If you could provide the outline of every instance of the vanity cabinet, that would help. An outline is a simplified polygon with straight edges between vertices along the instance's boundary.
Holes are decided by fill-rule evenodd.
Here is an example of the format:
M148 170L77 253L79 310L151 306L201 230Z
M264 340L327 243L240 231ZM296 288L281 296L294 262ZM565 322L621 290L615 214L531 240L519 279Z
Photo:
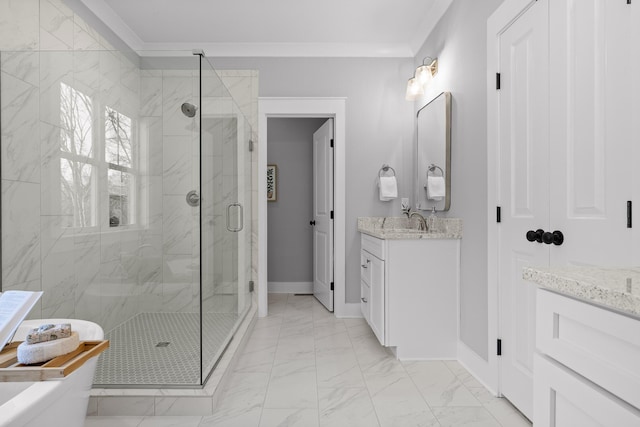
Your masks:
M621 314L539 288L536 296L536 353L534 357L534 423L537 427L554 426L558 427L585 426L640 426L640 319Z
M398 359L445 359L456 358L458 329L459 240L442 238L381 239L362 233L361 238L361 307L363 315L382 345L391 347Z

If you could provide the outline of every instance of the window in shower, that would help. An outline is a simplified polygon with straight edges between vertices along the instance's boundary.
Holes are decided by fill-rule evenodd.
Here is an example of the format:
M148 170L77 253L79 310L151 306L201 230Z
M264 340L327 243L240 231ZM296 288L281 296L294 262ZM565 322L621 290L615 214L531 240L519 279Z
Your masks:
M94 145L93 124L93 102L92 98L68 85L61 83L60 88L60 172L61 194L61 212L66 221L64 225L68 227L81 228L88 228L97 226L97 205L96 201L98 161Z
M132 119L110 107L106 107L105 114L105 158L107 166L107 180L109 211L109 227L117 227L135 224L135 199L136 183L138 174L135 165L134 151L135 147L132 138L133 124Z
M65 83L60 84L60 119L61 133L60 156L61 210L64 220L64 226L84 232L97 230L99 224L106 224L108 220L109 227L124 227L136 224L136 195L139 172L137 167L134 119L109 106L103 107L104 114L101 118L96 112L102 110L99 106L99 101ZM104 218L105 209L98 209L98 198L108 205L108 218ZM97 123L103 123L103 134L97 134ZM98 189L102 189L100 197Z

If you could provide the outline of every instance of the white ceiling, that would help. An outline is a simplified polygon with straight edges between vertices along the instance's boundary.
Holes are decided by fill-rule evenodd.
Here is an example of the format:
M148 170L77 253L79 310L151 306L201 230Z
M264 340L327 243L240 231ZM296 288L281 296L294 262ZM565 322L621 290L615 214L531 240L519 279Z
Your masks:
M209 56L331 56L378 57L413 57L437 22L453 0L149 0L81 0L89 8L135 50L189 50L202 47Z

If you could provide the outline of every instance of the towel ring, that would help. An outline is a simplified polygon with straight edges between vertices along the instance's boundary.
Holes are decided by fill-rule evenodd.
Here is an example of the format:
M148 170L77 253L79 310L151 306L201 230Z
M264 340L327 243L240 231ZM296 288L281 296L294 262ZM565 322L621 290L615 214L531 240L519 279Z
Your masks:
M444 173L443 169L438 166L434 164L430 164L428 167L427 174L427 176L429 176L429 172L434 173L437 168L440 171L440 175L444 177Z
M379 171L379 177L382 177L384 173L390 172L388 171L391 170L393 174L390 176L395 176L395 170L390 166L386 164L383 164Z

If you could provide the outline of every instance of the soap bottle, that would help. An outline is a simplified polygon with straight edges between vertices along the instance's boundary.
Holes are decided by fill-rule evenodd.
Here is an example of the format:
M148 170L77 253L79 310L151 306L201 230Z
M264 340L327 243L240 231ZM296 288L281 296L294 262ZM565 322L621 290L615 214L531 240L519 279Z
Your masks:
M436 231L436 227L437 217L435 213L436 211L435 206L432 206L432 211L427 220L427 229L429 233L435 233Z

